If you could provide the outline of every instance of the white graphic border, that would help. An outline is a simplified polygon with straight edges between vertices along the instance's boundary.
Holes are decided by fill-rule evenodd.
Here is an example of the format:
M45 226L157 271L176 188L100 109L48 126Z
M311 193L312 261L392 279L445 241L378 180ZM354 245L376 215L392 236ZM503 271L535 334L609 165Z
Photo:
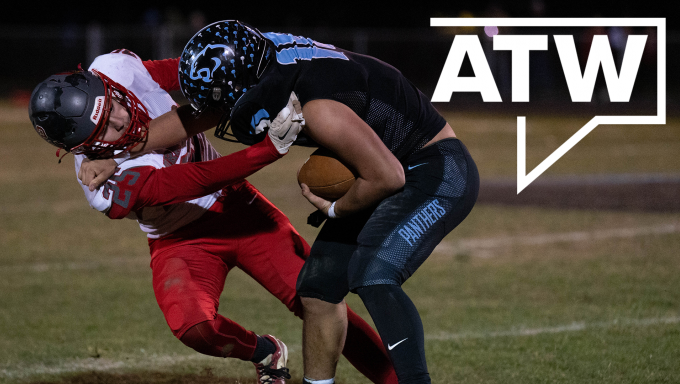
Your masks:
M526 27L553 27L626 26L631 27L648 26L657 28L657 114L652 116L648 115L638 116L604 116L598 115L594 117L528 174L526 172L526 116L517 116L517 190L518 194L551 166L597 126L602 124L615 125L633 124L642 125L666 124L666 18L660 18L431 18L430 26L435 27L479 27L494 26L501 27L505 26Z

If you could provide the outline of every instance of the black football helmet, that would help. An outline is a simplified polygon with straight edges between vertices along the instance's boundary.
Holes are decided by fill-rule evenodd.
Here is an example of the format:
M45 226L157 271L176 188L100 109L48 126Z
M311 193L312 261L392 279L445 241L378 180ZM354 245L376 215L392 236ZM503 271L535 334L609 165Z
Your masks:
M256 85L275 55L273 45L256 29L236 20L225 20L210 24L196 33L186 45L180 57L179 68L179 84L182 92L199 114L209 107L217 108L224 112L224 117L218 126L215 135L221 138L226 134L226 123L236 102L247 90Z
M128 150L145 139L150 118L147 110L134 94L105 75L93 69L93 72L79 71L58 74L51 76L37 86L32 93L29 105L29 117L35 129L41 137L49 143L70 152L86 155L91 158L98 158L112 155L114 150ZM100 139L106 128L114 99L126 108L130 116L130 123L123 135L114 142L104 141Z

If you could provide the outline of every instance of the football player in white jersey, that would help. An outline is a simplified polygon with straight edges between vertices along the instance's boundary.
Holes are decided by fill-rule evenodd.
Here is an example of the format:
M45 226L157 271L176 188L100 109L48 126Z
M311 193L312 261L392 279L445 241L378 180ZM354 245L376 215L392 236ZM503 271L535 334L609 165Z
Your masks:
M128 218L137 220L149 240L154 291L159 305L173 334L185 344L199 352L213 356L237 358L255 363L259 382L284 383L290 376L286 367L287 353L286 345L271 335L260 336L218 313L219 298L227 273L234 267L241 268L277 297L297 316L301 316L301 305L295 287L298 274L309 252L309 246L292 226L287 218L244 178L284 155L300 130L301 114L293 93L288 104L270 124L269 136L261 143L225 157L220 156L202 133L184 140L172 147L154 150L148 140L148 127L153 124L185 124L188 132L204 131L206 126L217 122L205 118L193 120L183 107L179 110L167 91L179 88L177 76L178 59L143 61L130 51L119 50L96 58L88 70L54 75L37 86L32 94L29 115L36 130L47 142L76 154L76 172L80 173L81 164L89 159L117 157L118 167L115 174L100 188L83 187L86 198L92 207L114 219ZM378 383L395 383L396 378L380 339L370 326L348 308L349 329L344 353L348 360L372 381ZM146 152L129 158L129 150L142 148Z

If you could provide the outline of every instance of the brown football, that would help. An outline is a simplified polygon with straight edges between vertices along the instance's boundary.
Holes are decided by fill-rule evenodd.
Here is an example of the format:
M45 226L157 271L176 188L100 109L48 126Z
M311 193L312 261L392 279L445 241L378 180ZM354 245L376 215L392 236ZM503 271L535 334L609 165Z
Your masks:
M335 154L324 148L320 148L312 153L309 158L298 171L298 183L307 185L314 194L330 201L335 201L344 195L354 183L355 177L353 173L343 164L340 161Z

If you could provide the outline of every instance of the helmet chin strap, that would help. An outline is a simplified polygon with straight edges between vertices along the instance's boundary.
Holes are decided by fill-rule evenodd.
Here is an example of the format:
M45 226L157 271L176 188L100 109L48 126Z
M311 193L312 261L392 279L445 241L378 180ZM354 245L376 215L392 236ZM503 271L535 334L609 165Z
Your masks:
M71 152L67 150L66 149L66 153L59 158L58 163L59 164L61 164L62 159ZM64 148L58 148L56 154L57 157L59 157L60 151Z

